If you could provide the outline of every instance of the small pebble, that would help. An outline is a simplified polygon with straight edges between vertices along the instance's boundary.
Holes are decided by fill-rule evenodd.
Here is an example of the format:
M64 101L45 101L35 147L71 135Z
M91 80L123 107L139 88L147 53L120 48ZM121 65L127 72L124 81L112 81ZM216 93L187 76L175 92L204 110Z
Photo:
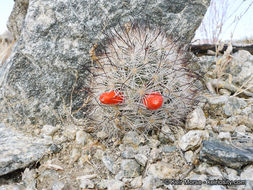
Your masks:
M180 148L184 151L195 148L201 144L202 140L202 139L210 137L209 136L209 135L207 131L199 130L192 130L190 131L180 138L179 143L178 143Z
M230 132L220 132L218 136L219 139L226 139L227 140L231 139L231 137Z
M128 178L136 177L140 175L140 166L135 160L131 159L125 159L121 161L121 170L123 170L125 178L126 177L130 177Z
M139 177L135 177L131 182L132 183L130 183L132 188L140 188L142 185L142 180L143 182L142 177L143 176L137 176Z
M56 132L60 129L59 128L58 126L44 125L42 129L41 128L41 133L48 136L53 136L55 132Z
M136 154L138 155L135 155L134 159L135 157L135 159L140 165L145 166L147 161L147 157L145 155L141 154Z
M186 128L189 129L204 129L206 124L206 119L205 115L203 111L200 107L198 107L189 114L188 114L186 122Z
M102 159L102 161L107 169L114 174L116 173L116 169L114 163L114 161L108 156L103 156Z
M184 156L186 160L188 163L192 163L193 159L192 161L193 157L194 154L193 151L189 151L185 152Z

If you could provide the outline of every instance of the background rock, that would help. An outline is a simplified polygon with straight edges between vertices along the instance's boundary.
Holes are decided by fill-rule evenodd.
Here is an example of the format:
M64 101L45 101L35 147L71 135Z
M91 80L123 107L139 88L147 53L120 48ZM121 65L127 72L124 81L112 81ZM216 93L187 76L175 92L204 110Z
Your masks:
M92 1L83 0L83 1L72 0L54 1L46 0L40 1L30 0L27 12L26 9L27 1L23 0L16 1L15 8L10 18L9 25L10 29L18 40L11 57L10 61L5 63L0 72L0 89L2 89L0 94L1 108L0 118L13 125L21 127L27 124L40 125L54 125L61 122L59 118L65 118L69 113L64 112L70 107L75 110L81 107L84 99L87 95L85 90L89 89L88 83L89 77L88 67L91 61L89 55L91 49L95 43L104 39L105 37L102 33L109 29L132 20L140 20L154 26L161 26L167 33L172 35L176 39L180 38L179 42L187 43L190 42L206 11L209 4L209 0L179 1L169 0L153 1L121 1L117 0L103 1L102 0ZM86 109L84 106L75 116L79 118L86 116L83 114ZM22 10L19 14L18 7ZM72 106L70 104L72 96ZM18 18L17 21L12 18Z
M40 139L26 136L18 132L6 127L4 124L0 124L0 153L1 151L0 158L0 176L21 168L23 168L34 162L38 161L47 151L48 149L47 143Z
M208 163L224 165L233 168L240 168L245 165L253 163L253 149L246 149L240 148L240 149L225 143L211 140L204 140L203 142L203 146L200 152L200 159Z
M26 16L29 3L29 0L15 0L15 3L13 9L9 18L7 26L9 31L13 34L14 39L18 39L19 36L21 32L23 27L23 23L25 19L25 15Z

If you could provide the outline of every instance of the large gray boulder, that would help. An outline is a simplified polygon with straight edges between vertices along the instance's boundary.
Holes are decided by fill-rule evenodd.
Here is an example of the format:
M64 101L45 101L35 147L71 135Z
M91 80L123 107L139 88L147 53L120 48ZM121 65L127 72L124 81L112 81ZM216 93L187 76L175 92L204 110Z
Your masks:
M11 29L15 34L17 41L12 54L8 62L3 65L0 71L0 119L7 125L9 124L25 131L29 131L29 125L41 126L45 124L49 124L54 125L66 119L70 109L74 110L79 108L83 105L83 101L87 94L89 75L88 66L90 62L90 51L94 44L105 38L103 32L120 24L135 20L148 23L154 26L162 26L165 31L176 38L180 37L180 42L185 43L190 42L204 15L209 4L209 0L149 0L130 1L128 0L96 0L92 1L84 0L29 0L29 4L25 1L16 1L16 5L19 3L25 3L22 10L16 29ZM74 116L79 117L85 117L81 111L86 109L85 106ZM11 18L18 13L14 9ZM10 27L15 24L9 24Z

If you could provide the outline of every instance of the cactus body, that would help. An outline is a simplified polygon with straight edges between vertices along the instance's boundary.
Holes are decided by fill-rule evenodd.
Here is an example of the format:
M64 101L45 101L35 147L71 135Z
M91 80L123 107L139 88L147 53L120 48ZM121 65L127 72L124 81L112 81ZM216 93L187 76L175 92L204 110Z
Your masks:
M110 40L106 42L103 49L92 55L93 63L93 67L92 71L96 74L92 82L93 92L93 103L95 106L92 116L94 126L99 130L103 130L109 134L114 135L127 130L134 130L147 131L155 128L159 128L163 125L172 125L174 126L181 125L187 114L192 109L197 90L194 84L196 78L189 68L190 58L189 54L181 50L178 44L174 41L161 30L132 24L110 32ZM103 104L99 99L102 93L117 92L124 95L124 100L117 104ZM156 103L154 95L160 94L163 98L158 98ZM153 101L152 107L150 101Z

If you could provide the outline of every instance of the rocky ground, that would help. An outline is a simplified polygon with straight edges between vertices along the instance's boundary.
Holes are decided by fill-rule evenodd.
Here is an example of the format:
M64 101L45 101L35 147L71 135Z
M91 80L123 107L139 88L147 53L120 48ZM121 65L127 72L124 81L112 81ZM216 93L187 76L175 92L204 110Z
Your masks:
M145 190L158 189L204 189L208 190L225 189L253 189L253 95L253 56L244 50L231 55L225 54L216 58L211 56L198 58L202 73L206 73L203 80L208 88L201 93L200 102L193 112L189 113L184 128L163 126L160 131L152 134L144 134L133 131L126 132L122 138L107 140L107 134L100 132L94 135L84 131L84 126L74 125L71 121L63 126L58 126L45 125L41 128L33 130L31 133L43 139L43 141L33 138L28 138L19 134L17 137L15 130L11 131L12 135L6 134L2 131L0 135L1 152L6 155L0 158L1 174L6 174L0 178L0 190L11 189L19 190L26 189L51 189L55 190L74 189L107 189L111 190L126 189L141 189ZM13 136L13 140L6 142L4 138L8 136ZM15 138L22 140L23 144L15 144ZM35 160L27 167L26 161ZM14 160L18 163L14 166L10 163ZM13 150L6 150L6 147L13 147ZM14 157L14 151L19 151L15 155L23 155ZM13 173L8 172L23 168ZM221 64L226 64L221 70Z

